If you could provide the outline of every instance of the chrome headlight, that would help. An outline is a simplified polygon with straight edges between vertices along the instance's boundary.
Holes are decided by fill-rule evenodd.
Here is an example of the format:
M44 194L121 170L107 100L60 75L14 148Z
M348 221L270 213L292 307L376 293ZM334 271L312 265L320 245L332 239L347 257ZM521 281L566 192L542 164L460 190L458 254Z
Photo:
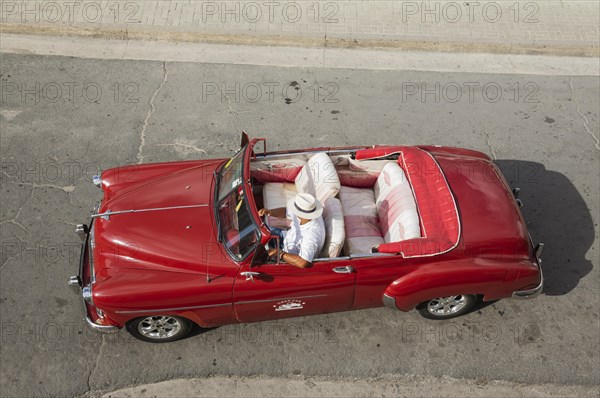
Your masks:
M92 288L91 284L89 284L82 288L82 296L83 298L88 304L93 305Z
M94 175L92 178L93 183L99 188L101 188L102 183L101 176L99 175Z

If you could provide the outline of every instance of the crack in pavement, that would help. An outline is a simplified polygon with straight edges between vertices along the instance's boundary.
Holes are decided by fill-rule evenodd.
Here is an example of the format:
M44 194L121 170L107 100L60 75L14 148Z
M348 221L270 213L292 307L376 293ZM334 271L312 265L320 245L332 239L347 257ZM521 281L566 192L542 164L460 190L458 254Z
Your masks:
M10 219L8 220L4 220L0 222L0 225L7 224L12 224L17 226L23 230L24 231L28 233L28 230L21 224L14 219Z
M68 194L74 191L75 187L73 186L60 186L52 184L39 184L26 182L22 182L13 179L13 177L4 172L0 172L10 179L4 182L18 185L31 187L31 190L27 198L17 210L14 216L10 219L0 221L0 225L11 224L21 228L25 233L29 233L28 229L17 220L24 208L29 202L33 196L36 188L50 188L62 190ZM0 266L0 270L2 270L8 262L22 254L18 253L13 256L7 258ZM16 233L15 236L21 243L26 243Z
M43 184L29 183L13 181L7 181L10 183L21 185L30 186L34 188L49 188L58 189L63 191L67 193L71 193L75 190L75 186L71 185L65 186L60 186L52 184Z
M487 131L485 127L484 127L483 131L486 137L485 141L491 152L493 160L497 160L497 157L496 152L490 141L491 136L490 135Z
M29 202L33 195L36 187L32 185L32 189L27 198L17 211L14 217L12 219L0 221L0 225L5 224L11 224L15 225L19 227L28 234L29 232L27 228L25 228L22 224L17 221L17 219L20 215L20 214L23 209ZM18 253L6 259L0 266L1 271L7 263L21 254L22 253ZM15 235L19 241L23 242L23 240L15 234ZM9 182L16 183L13 181L7 181ZM2 173L6 175L3 171Z
M143 163L143 148L145 144L146 131L148 126L149 120L155 111L154 101L158 93L161 89L168 79L168 72L166 62L162 62L163 74L163 78L161 82L157 88L154 92L151 98L149 103L150 107L147 113L140 135L140 144L138 148L138 152L136 156L138 160L138 164Z
M189 149L193 150L192 151L204 154L207 154L206 150L202 149L190 144L176 143L169 143L165 144L155 144L154 146L175 147L179 147Z
M0 172L10 179L6 183L9 183L26 186L30 186L34 188L52 188L61 190L68 193L75 191L75 186L71 185L65 186L60 186L53 184L39 184L27 182L22 182L18 180L13 180L14 177L10 176L5 172Z
M2 270L7 263L12 260L23 254L23 252L26 248L27 242L20 237L15 233L14 232L14 236L21 244L20 251L14 255L7 258L0 266L0 270ZM3 222L4 223L0 223L1 224L5 223Z
M247 110L240 111L233 109L232 105L231 104L231 99L228 95L224 95L227 100L228 110L230 112L232 112L237 115L236 116L240 114L250 114L254 112Z
M32 197L35 190L35 185L31 185L32 189L24 203L20 206L15 215L12 219L4 220L0 223L0 224L11 223L18 226L24 230L27 234L29 232L28 229L18 222L17 219L20 215L20 214L23 209L28 203L31 198ZM8 182L13 182L14 184L14 181L10 181Z
M102 356L103 348L105 345L106 340L105 339L105 335L101 334L101 342L95 362L93 368L91 369L87 379L87 383L88 393L92 393L92 390L90 382L92 377L98 366L101 356Z
M569 82L571 93L571 97L576 106L576 112L583 120L583 125L586 131L595 141L595 148L600 151L600 140L596 136L589 128L587 119L581 111L579 103L576 98L574 93L573 82L573 77L571 77Z

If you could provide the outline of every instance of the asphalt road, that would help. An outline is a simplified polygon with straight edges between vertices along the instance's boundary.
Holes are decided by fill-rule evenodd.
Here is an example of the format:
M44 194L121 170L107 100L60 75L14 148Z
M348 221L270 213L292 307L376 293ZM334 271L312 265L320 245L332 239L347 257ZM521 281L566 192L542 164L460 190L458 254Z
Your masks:
M532 383L599 385L599 372L599 154L597 138L599 127L599 77L583 77L315 69L105 60L82 60L77 58L2 54L0 69L2 91L0 107L2 180L1 201L0 383L2 396L70 396L181 377L203 375L361 377L416 375ZM267 137L269 149L356 144L439 144L473 148L494 155L512 184L521 187L524 213L534 240L545 242L544 269L547 284L541 297L527 301L502 300L461 318L444 322L426 321L415 313L397 313L384 308L272 322L220 327L172 344L154 345L136 341L125 333L102 337L87 331L82 321L79 300L65 284L68 277L76 272L80 246L73 225L85 221L100 195L89 179L99 170L132 163L227 156L237 148L242 128L252 136Z

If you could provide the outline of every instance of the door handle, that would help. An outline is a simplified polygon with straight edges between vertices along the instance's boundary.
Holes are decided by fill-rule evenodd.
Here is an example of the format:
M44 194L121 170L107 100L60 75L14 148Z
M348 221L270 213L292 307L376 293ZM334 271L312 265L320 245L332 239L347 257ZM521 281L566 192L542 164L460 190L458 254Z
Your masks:
M240 275L244 276L246 281L251 281L255 284L254 277L258 277L260 274L259 272L255 272L248 271L244 272L241 272Z
M342 273L340 274L353 273L354 271L354 267L352 266L339 266L341 267L336 267L331 270L336 273Z

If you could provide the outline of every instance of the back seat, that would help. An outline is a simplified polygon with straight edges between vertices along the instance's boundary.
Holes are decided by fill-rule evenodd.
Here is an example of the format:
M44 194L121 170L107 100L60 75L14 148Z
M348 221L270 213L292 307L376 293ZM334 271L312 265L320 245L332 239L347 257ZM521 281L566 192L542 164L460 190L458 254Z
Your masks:
M344 216L344 222L346 230L346 239L344 247L344 254L349 255L364 253L370 253L372 247L384 243L383 235L379 224L374 193L373 189L357 188L342 186L340 192L340 198L342 205Z
M344 211L344 217L346 228L346 238L345 253L351 255L371 252L371 248L385 243L396 242L421 236L419 217L411 187L403 171L397 163L391 162L385 165L377 178L374 189L354 188L343 186L340 192L340 197Z
M419 220L419 216L411 187L404 172L397 163L388 163L383 169L377 180L374 188L376 201L377 212L385 243L395 242L420 237L421 235Z

